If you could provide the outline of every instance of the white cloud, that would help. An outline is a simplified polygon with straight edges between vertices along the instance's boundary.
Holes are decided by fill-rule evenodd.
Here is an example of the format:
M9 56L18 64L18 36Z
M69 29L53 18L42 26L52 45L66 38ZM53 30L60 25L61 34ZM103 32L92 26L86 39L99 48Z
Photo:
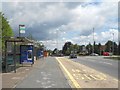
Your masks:
M118 30L114 29L110 29L109 31L104 31L100 33L94 33L94 40L97 44L98 43L104 44L109 40L113 41L113 32L114 34L114 43L115 41L118 45ZM75 37L71 40L74 41L76 43L81 44L79 45L84 44L88 44L89 42L93 44L93 34L91 34L87 36L83 36Z
M58 38L60 43L59 48L63 45L65 41L72 41L70 42L81 44L85 44L89 42L93 42L93 37L92 32L93 26L95 29L95 38L96 42L98 42L105 43L108 39L112 40L110 33L114 31L115 33L115 41L117 41L117 30L110 28L117 28L117 24L118 12L117 8L118 8L117 2L101 2L98 4L91 4L83 5L87 3L81 3L77 5L77 3L75 7L68 8L65 3L46 3L38 2L40 3L35 2L33 3L28 2L24 3L18 0L15 2L7 3L3 3L3 11L8 19L9 19L10 23L15 31L18 30L18 25L21 24L25 24L27 28L32 28L30 32L29 29L28 32L32 33L34 36L36 38L40 40L41 40L41 37L39 36L42 36L42 40L43 40L49 39L48 38L52 40L48 40L47 45L50 48L55 48L56 33L54 33L58 27L61 31L59 33L59 38ZM72 35L72 37L67 37L71 34L67 35L69 31L70 32L75 32L80 36ZM65 39L61 41L61 38L63 38ZM66 32L67 33L62 33L62 32ZM61 35L64 34L63 36Z

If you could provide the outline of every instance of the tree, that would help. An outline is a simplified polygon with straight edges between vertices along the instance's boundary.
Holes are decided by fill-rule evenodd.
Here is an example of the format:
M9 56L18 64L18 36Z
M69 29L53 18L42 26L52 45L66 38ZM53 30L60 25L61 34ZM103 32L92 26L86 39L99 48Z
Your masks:
M119 47L118 46L114 41L114 54L117 55L118 53L118 51L119 49L120 51L120 49L117 48Z
M53 55L57 54L58 49L56 48L55 48L52 53Z
M112 52L112 44L113 42L109 40L105 45L106 45L106 47L105 51L108 52Z
M118 55L120 55L120 42L119 40L118 51Z
M101 43L99 43L98 46L98 54L101 55L101 49L100 51L101 45Z
M69 55L70 53L70 48L72 44L71 42L66 42L63 47L62 52L64 55Z
M118 54L118 47L116 43L114 41L114 48L113 46L113 42L112 41L108 41L105 45L106 45L106 47L105 51L108 52L113 52L114 54ZM114 49L114 53L113 51Z
M3 16L5 15L0 12L0 17L2 20L1 24L2 23L1 31L2 33L2 47L4 51L4 45L5 47L4 42L5 44L5 39L6 37L10 37L14 35L11 27L9 24L10 23L6 20L8 19Z
M86 47L87 51L88 49L88 54L91 54L92 52L92 46L90 42Z

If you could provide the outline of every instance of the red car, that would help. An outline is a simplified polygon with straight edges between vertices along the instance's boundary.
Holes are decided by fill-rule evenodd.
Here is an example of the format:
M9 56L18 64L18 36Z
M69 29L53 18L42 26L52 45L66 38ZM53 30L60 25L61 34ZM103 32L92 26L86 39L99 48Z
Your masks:
M105 56L109 56L109 52L103 52L104 57Z

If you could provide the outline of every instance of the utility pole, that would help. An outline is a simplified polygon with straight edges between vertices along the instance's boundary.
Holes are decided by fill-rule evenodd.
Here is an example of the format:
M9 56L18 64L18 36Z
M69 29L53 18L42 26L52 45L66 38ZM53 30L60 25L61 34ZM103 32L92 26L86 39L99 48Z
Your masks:
M93 54L94 52L94 27L93 29Z
M114 33L112 33L113 37L113 47L112 52L114 56Z
M56 40L57 52L56 52L58 56L58 30L60 29L56 29Z

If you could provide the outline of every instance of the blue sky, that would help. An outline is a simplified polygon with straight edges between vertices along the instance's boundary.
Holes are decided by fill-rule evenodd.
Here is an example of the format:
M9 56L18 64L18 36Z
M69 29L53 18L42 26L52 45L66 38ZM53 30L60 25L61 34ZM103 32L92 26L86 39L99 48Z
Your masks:
M81 45L84 44L88 44L89 42L93 43L93 28L95 28L95 34L94 32L96 44L97 43L101 42L99 43L105 44L105 42L112 39L111 33L113 33L116 35L114 36L116 43L118 40L118 6L117 8L118 3L116 2L104 2L103 0L99 1L94 0L87 0L84 2L55 2L57 3L51 2L22 2L18 0L10 2L11 1L9 0L8 0L9 2L3 2L2 5L2 11L8 19L14 31L16 36L18 35L18 28L19 24L25 24L26 26L26 34L22 36L27 36L31 33L35 39L39 41L44 43L47 47L49 49L53 49L57 46L56 44L57 40L59 44L59 49L61 49L63 45L66 41L70 41L75 44L76 43Z

